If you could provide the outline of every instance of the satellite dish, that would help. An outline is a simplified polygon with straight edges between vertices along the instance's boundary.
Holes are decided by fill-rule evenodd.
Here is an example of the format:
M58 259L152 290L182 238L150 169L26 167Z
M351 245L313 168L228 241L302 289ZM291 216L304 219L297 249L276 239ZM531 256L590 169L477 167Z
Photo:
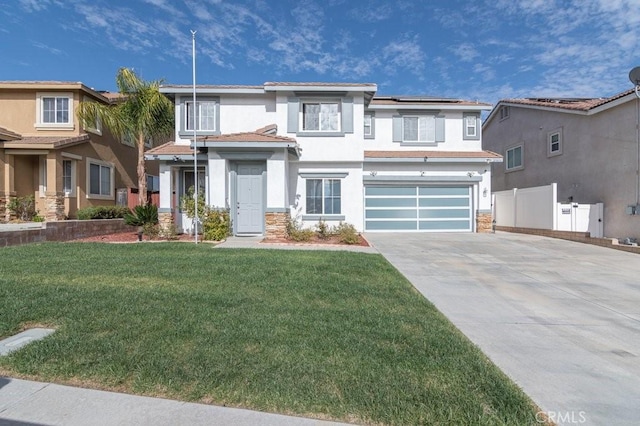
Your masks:
M636 86L640 86L640 66L633 68L629 73L629 78L632 83Z

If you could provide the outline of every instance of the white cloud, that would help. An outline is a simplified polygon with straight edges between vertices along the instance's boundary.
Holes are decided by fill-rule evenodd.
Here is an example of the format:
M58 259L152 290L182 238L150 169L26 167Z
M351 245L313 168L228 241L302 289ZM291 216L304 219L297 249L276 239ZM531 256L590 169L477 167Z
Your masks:
M63 55L64 53L62 50L55 48L52 47L40 42L34 41L30 43L35 47L39 49L45 50L52 54L57 55Z
M449 48L453 54L458 57L461 61L466 62L471 62L476 58L481 55L474 46L469 43L464 43L457 46Z
M426 56L418 40L417 36L397 41L392 41L382 48L380 62L390 74L394 74L399 70L406 70L417 75L421 75L425 67Z

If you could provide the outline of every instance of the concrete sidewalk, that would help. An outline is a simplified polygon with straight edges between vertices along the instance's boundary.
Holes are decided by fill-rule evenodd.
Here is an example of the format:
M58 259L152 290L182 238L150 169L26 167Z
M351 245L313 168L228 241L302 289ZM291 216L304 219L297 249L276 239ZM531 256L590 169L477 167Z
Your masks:
M148 425L158 426L165 425L231 425L248 426L259 425L318 426L341 425L339 423L266 413L242 409L230 408L109 392L0 377L0 426L11 425L62 425L67 426Z

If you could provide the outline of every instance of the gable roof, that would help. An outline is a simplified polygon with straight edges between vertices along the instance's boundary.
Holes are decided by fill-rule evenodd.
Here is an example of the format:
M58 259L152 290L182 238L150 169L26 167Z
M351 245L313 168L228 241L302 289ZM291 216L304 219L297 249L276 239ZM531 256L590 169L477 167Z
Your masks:
M490 110L491 104L474 101L458 99L427 96L383 96L375 95L367 107L373 110L378 109L393 109L397 110L406 109L447 109L451 109L479 110Z
M607 98L553 98L549 97L543 98L511 98L500 100L485 121L485 125L489 123L496 114L496 111L502 106L512 106L537 109L554 110L559 112L574 113L587 115L597 113L601 111L629 101L635 99L634 88L619 93Z
M94 89L87 86L81 82L59 81L17 81L0 81L0 90L54 90L58 91L67 90L78 90L94 97L106 103L110 100L102 93Z
M22 138L21 137L21 135L5 128L1 127L0 128L0 141L14 140Z
M253 132L245 132L207 136L197 140L208 142L274 142L289 142L296 143L296 139L262 132L255 131Z

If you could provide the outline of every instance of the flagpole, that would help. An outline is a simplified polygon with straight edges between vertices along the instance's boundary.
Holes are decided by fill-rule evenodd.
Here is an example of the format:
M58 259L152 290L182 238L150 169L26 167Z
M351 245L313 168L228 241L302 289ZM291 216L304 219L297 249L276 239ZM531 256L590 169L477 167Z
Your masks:
M196 62L195 39L196 30L191 30L192 38L192 69L193 91L193 97L192 101L193 107L193 130L194 152L194 195L195 199L194 228L194 232L195 244L198 244L198 224L199 220L198 207L199 185L197 163L197 120L196 89Z

